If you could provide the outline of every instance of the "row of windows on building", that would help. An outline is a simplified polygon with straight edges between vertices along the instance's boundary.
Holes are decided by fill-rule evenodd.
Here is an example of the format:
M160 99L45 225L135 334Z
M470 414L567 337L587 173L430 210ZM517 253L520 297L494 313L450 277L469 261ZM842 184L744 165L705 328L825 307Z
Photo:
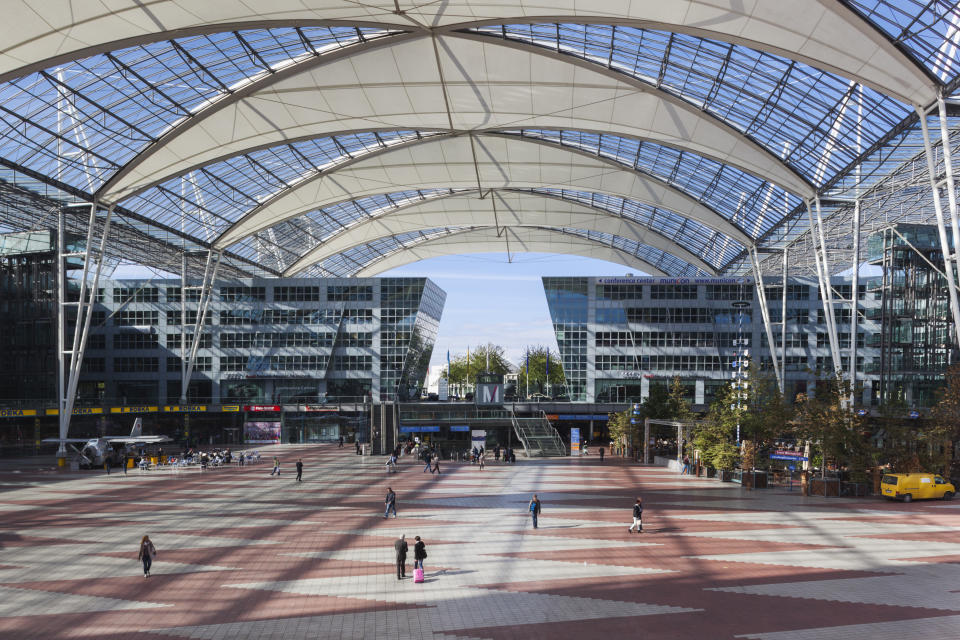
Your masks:
M325 300L329 302L360 302L373 300L373 285L332 285L328 286L276 286L272 288L273 302L319 302ZM115 287L112 291L112 300L116 303L160 303L160 287L141 286L143 287ZM223 286L218 289L220 300L226 302L267 301L267 289L262 286ZM165 287L166 302L181 302L183 294L182 287ZM186 301L199 301L202 293L198 287L186 287ZM97 302L104 302L104 290L99 288L96 298Z
M717 355L596 355L595 360L595 371L696 371L709 372L732 371L733 365L730 358ZM832 358L828 356L819 356L814 359L807 356L786 356L785 366L788 371L816 370L829 371L833 369ZM880 357L871 358L868 366L864 357L857 357L857 371L875 373L880 363ZM765 355L758 362L763 369L772 367L772 359ZM841 357L841 366L845 371L849 366L849 357Z
M741 335L735 332L649 332L604 331L595 333L595 347L699 347L703 348L722 347L735 347L739 335L743 342L739 345L749 347L752 339L750 332L745 332ZM821 348L829 347L828 333L786 332L786 348L810 348L812 338L816 337L816 347ZM838 332L839 348L850 348L850 332ZM864 348L866 343L866 333L857 332L857 348ZM780 332L774 332L774 340L779 348L781 342Z
M342 310L330 309L235 309L219 311L219 324L226 326L244 326L266 324L301 325L336 325L341 321L356 324L374 324L373 309L346 309ZM114 326L159 326L161 316L158 310L128 310L118 311L110 316ZM196 325L198 310L166 310L165 315L166 326ZM99 310L92 312L91 327L106 326L108 318L106 311ZM210 313L205 320L205 325L212 325L215 314ZM403 316L410 315L405 310Z
M373 357L369 355L348 355L334 354L332 364L328 355L280 355L258 356L224 356L219 359L219 371L224 372L299 371L326 371L329 365L333 371L370 371L373 366ZM160 371L162 359L157 357L113 357L113 373L151 373ZM106 373L106 357L85 357L82 370L86 373ZM194 372L214 372L214 357L199 356L195 359ZM166 362L166 372L181 372L182 360L178 357L167 357Z
M748 284L713 284L709 285L681 284L644 285L640 284L596 284L596 298L603 300L639 300L644 298L644 288L648 289L649 299L674 300L694 300L698 298L701 285L704 289L705 299L730 301L741 300L753 300L754 285ZM811 300L811 288L817 292L817 299L821 299L820 288L797 284L787 286L787 299L791 301ZM850 300L852 285L839 284L832 287L834 299ZM782 300L783 286L768 286L764 289L768 301ZM858 285L859 300L866 299L868 289L867 285Z
M243 333L221 332L219 336L219 348L298 348L302 347L325 348L332 347L337 334L332 332L313 333L309 332L253 332ZM160 348L160 335L151 333L133 332L124 332L113 335L113 350L148 350ZM338 346L367 348L372 347L373 334L368 332L340 332ZM93 350L103 349L107 346L104 334L91 334L88 338L87 348ZM180 334L168 334L164 336L166 348L179 349L183 342ZM203 333L200 339L199 348L212 348L212 334ZM189 333L186 337L187 348L192 345L193 336ZM396 341L397 332L390 336ZM409 332L405 337L409 340Z
M602 325L649 324L742 324L748 330L752 320L752 313L748 310L741 312L731 309L695 307L650 307L624 308L596 308L596 324ZM810 323L810 309L787 309L787 323L806 324ZM852 315L850 308L834 308L834 314L837 324L850 324ZM777 307L770 309L771 319L776 324L781 317L781 310ZM816 313L816 322L822 325L825 321L825 315L822 308L817 308Z

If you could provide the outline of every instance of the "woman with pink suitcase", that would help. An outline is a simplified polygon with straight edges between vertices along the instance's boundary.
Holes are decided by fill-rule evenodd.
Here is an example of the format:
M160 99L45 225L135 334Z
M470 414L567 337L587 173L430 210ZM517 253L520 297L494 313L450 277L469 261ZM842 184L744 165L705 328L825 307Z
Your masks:
M424 581L423 562L427 555L424 542L421 540L420 536L415 536L414 555L414 583L421 583Z

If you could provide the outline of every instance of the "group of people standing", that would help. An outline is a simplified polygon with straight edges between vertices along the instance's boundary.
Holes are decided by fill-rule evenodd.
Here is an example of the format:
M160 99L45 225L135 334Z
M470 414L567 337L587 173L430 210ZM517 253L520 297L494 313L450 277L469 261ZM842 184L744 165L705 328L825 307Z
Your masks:
M405 539L405 534L402 534L400 538L395 541L394 545L396 556L397 579L401 580L406 577L406 559L408 551L408 544ZM423 582L423 562L427 557L425 545L420 536L415 536L414 553L414 576L416 582Z

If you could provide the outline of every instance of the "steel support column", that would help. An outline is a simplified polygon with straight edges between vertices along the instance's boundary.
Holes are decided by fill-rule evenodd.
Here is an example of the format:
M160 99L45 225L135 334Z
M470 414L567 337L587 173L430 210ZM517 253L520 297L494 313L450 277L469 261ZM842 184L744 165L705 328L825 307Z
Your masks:
M822 218L820 210L820 202L817 198L812 205L808 200L807 209L811 237L814 247L814 255L821 296L821 301L824 313L834 373L839 379L842 375L842 371L838 337L834 312L832 290L830 279L829 265L826 255L826 247L822 229ZM814 218L813 211L815 207L816 213L816 221Z
M856 405L857 357L857 340L859 305L859 271L860 249L861 217L861 201L857 199L854 207L853 230L853 242L851 296L850 355L849 377L850 385L850 399L851 407Z
M776 344L773 335L773 330L767 302L765 289L762 277L762 273L758 255L755 246L750 246L748 250L754 275L758 298L766 336L778 388L783 395L784 389L783 380L781 374L780 367L776 351Z
M786 349L786 337L787 311L788 269L788 245L785 245L783 251L782 276L782 296L781 319L781 378L783 381L783 386L782 393L785 393Z
M58 331L58 416L60 441L57 454L58 458L66 458L65 440L68 436L74 403L92 318L92 311L96 298L113 211L113 206L109 207L103 222L101 236L96 247L98 202L91 203L85 244L83 252L70 252L66 250L66 215L63 207L59 210L57 249L58 307L57 319ZM77 302L67 301L67 260L81 257L83 261ZM68 350L66 334L68 307L76 307L76 315L72 340ZM93 282L87 285L92 270ZM96 256L96 267L92 266Z
M944 273L947 279L950 303L954 326L954 341L960 340L960 304L956 290L956 282L957 272L955 271L956 259L955 253L951 248L947 234L941 199L939 190L940 184L937 178L936 164L927 121L928 111L918 107L917 111L920 119L934 208L941 247L944 257Z
M212 295L213 284L216 280L218 269L220 264L221 252L212 249L208 252L202 281L199 287L201 291L198 308L195 319L193 336L183 375L180 400L181 404L187 402L188 385L193 372L197 351L199 347L206 315ZM185 299L187 288L185 279L181 284L181 294Z

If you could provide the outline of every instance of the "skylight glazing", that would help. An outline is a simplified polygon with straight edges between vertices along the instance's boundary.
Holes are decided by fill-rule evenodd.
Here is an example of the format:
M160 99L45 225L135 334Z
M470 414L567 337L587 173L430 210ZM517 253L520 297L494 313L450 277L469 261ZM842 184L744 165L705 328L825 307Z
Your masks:
M785 204L791 209L801 203L801 199L760 178L696 154L651 142L611 135L575 131L519 130L517 134L583 150L611 159L674 186L731 221L750 237L758 237L782 219Z
M865 148L884 135L910 111L908 106L870 89L863 89L862 105L851 100L854 84L843 78L791 60L741 46L675 33L615 25L545 24L494 25L475 28L474 32L528 43L585 59L625 74L682 99L716 117L759 143L814 185L821 185L857 157L857 147Z
M293 63L388 34L384 30L353 27L306 27L214 33L146 44L91 57L32 74L0 85L0 156L86 191L96 191L114 172L171 127L209 103L236 91L252 80L277 71Z
M691 251L719 270L744 248L740 243L698 222L678 215L670 211L655 207L639 202L601 193L546 188L531 190L536 193L543 193L551 196L584 204L591 207L607 211L614 215L648 227Z
M573 236L581 237L616 248L649 263L664 273L680 276L707 275L692 265L677 257L650 246L623 237L590 230L563 228L563 232Z
M949 83L960 76L960 5L954 0L847 0L847 4L884 33L894 42L902 47L916 60L943 83Z
M252 209L271 197L288 189L293 185L316 176L351 159L402 143L418 140L423 136L417 132L394 131L390 132L365 132L313 139L254 151L213 164L166 182L125 200L124 205L172 226L184 225L184 230L208 241L213 240Z

